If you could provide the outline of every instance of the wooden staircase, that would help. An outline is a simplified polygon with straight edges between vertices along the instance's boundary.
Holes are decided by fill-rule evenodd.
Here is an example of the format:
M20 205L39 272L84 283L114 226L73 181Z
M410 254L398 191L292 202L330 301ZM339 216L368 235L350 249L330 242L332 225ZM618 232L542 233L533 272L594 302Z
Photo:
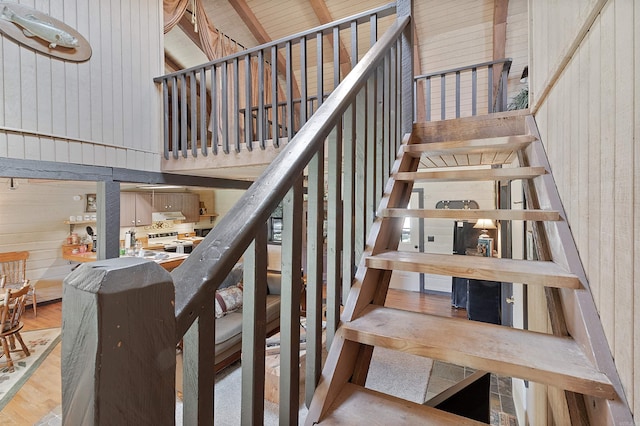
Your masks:
M553 400L551 391L548 402L558 423L564 414L571 424L622 424L631 418L588 287L535 125L532 117L519 113L502 113L489 116L416 124L411 135L406 137L401 153L396 162L369 239L369 243L358 270L305 424L439 425L483 424L460 416L367 389L364 385L374 347L381 347L548 385L564 396ZM383 307L392 270L398 270L540 286L545 290L552 333L538 332L455 318L448 318ZM516 220L533 221L534 237L540 260L534 261L481 257L402 252L397 250L404 217L467 219L489 218L503 221ZM523 179L528 210L419 210L406 208L414 181L436 182ZM492 165L481 169L464 167L479 165Z

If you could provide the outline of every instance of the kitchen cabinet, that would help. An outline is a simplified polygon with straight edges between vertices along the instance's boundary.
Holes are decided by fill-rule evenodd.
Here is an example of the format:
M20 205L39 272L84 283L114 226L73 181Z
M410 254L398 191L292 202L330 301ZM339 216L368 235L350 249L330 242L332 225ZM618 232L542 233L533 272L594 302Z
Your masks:
M183 199L183 193L155 193L153 197L153 212L174 212L181 211L182 207Z
M199 210L199 195L195 193L155 193L153 199L153 212L182 212L185 217L184 222L190 222L194 223L200 221Z
M182 212L186 218L185 221L186 222L194 223L199 222L200 218L199 209L199 195L194 193L184 193L182 201Z
M146 226L152 224L152 212L153 208L151 202L151 194L147 193L123 192L122 191L120 201L120 227L137 226Z

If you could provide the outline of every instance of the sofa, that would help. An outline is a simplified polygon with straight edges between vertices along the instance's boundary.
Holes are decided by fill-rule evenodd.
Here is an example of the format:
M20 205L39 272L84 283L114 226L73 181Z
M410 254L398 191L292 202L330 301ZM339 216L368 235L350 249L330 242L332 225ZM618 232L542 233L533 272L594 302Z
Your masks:
M240 359L242 342L242 320L241 289L235 299L240 298L240 307L237 303L225 303L223 294L238 293L237 287L241 287L243 270L241 264L237 264L217 290L216 295L215 370L216 372ZM266 313L266 328L268 336L274 334L279 330L280 316L280 302L281 276L279 271L268 271L267 276L267 283L268 289Z

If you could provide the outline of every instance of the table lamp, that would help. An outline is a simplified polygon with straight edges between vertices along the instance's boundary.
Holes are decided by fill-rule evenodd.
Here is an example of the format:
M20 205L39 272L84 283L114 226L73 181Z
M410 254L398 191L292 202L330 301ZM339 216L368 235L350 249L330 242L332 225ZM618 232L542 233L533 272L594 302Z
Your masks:
M491 229L496 229L495 225L491 219L478 219L476 223L473 227L475 229L480 229L482 230L480 236L479 234L479 238L491 238L488 234L488 230Z

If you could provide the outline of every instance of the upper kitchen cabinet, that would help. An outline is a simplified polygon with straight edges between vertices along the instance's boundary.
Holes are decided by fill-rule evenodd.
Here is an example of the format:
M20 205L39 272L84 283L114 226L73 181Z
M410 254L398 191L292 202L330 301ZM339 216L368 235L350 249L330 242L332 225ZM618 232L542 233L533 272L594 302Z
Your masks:
M120 227L135 226L146 226L152 224L152 211L151 194L146 193L122 192L120 200Z
M182 210L183 204L183 193L155 193L153 199L153 212L177 212Z
M194 193L155 193L153 199L153 212L181 212L185 217L184 222L199 222L199 195Z
M183 196L183 203L182 212L186 218L184 222L190 222L194 223L200 221L199 208L199 195L194 193L184 193Z

